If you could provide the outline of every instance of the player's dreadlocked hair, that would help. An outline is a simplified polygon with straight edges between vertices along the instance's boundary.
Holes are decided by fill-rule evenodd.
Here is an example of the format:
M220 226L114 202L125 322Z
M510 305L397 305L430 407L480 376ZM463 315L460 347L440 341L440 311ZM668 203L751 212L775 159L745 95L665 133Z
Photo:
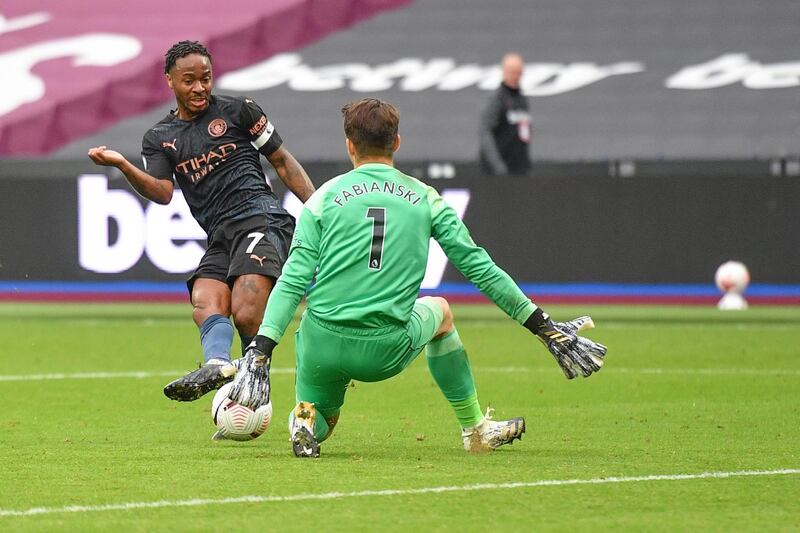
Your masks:
M204 45L197 41L184 40L176 43L165 53L165 73L169 73L170 70L175 64L178 59L194 53L207 57L210 63L212 60L211 55Z

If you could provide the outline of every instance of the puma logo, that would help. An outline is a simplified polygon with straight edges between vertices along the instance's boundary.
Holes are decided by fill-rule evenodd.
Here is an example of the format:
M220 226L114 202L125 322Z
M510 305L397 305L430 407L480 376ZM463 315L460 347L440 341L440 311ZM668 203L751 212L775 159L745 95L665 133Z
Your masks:
M176 143L177 139L175 137L171 143L167 142L162 142L162 147L165 148L169 147L170 148L177 152Z
M252 259L259 262L260 266L263 267L264 265L263 261L267 258L267 256L261 257L258 256L254 254L251 254L250 257Z

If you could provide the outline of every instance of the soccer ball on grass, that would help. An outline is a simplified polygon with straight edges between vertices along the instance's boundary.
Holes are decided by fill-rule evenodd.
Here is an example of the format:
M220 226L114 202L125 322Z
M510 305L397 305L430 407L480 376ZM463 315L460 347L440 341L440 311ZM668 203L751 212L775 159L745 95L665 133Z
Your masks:
M224 438L241 441L245 441L255 439L265 432L271 422L272 412L272 406L271 402L254 410L239 404L228 397L234 383L228 383L220 388L215 395L212 402L212 419Z

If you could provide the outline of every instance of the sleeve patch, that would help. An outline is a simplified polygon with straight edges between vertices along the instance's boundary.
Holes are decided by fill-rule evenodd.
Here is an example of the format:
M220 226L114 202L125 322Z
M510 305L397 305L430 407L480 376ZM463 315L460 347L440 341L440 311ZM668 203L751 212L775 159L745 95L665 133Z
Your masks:
M264 130L268 126L268 121L265 115L262 114L257 122L250 127L249 130L250 135L254 137L258 137Z
M267 143L270 139L274 131L274 126L263 116L264 123L265 123L262 127L261 131L256 139L252 141L253 146L257 149L259 149ZM251 133L253 130L251 127Z

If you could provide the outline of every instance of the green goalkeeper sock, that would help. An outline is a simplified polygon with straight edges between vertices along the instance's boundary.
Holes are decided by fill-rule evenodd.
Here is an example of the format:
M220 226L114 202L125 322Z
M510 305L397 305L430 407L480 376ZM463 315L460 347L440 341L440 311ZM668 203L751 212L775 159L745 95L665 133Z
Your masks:
M427 360L430 371L437 384L453 408L461 427L471 427L477 425L483 418L479 405L469 361L455 327L451 332L439 339L431 341L427 346Z

